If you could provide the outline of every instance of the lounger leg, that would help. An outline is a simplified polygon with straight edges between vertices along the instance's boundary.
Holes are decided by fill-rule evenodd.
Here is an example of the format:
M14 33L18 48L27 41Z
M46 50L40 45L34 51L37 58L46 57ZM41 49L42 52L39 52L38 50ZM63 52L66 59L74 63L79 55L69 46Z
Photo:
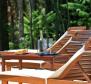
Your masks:
M11 66L10 65L6 65L6 69L7 71L11 71Z
M24 84L21 82L19 82L19 84Z
M24 84L21 82L17 83L20 84ZM27 84L32 84L30 83L24 83Z
M4 80L2 80L2 84L8 84L8 81Z

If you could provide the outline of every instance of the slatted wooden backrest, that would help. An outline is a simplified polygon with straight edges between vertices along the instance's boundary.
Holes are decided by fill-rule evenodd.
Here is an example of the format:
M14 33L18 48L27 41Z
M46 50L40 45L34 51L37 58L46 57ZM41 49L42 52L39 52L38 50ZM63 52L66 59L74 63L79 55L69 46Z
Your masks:
M85 44L85 49L86 53L85 51L84 53L81 60L80 59L79 63L81 66L84 72L90 77L90 82L91 80L91 36Z
M58 53L62 53L61 54L65 52L71 52L69 51L73 49L74 50L79 50L77 49L81 48L82 45L87 41L90 36L91 38L91 30L85 30L83 31L78 31L76 35L73 37L71 42L66 46L65 47L64 49L58 51Z
M85 43L85 48L86 52L84 54L83 52L82 59L79 60L79 62L70 72L64 79L77 80L86 80L90 81L89 76L91 79L91 38L87 41L88 38L91 37L91 30L85 30L83 31L78 32L78 35L76 39L73 39L75 43L70 43L66 48L65 50L64 51L65 53L66 51L66 53L63 55L66 56L64 55L68 53L67 52L68 51L71 49L70 53L71 53L70 57L71 56L72 56L71 50L72 51L78 49ZM84 76L84 72L87 76L84 77L83 74ZM59 59L57 60L63 60L61 59L57 58ZM76 41L79 41L77 44ZM63 52L61 53L62 55L63 53ZM79 67L80 64L81 67ZM65 62L67 61L66 59Z
M76 65L65 78L65 79L76 80L86 80L90 82L91 82L91 36L89 39L85 44L85 51L82 55L81 59L79 61Z
M70 34L74 35L77 31L81 31L86 30L86 27L84 26L76 26L74 27L69 27L68 30L69 34Z
M60 77L62 79L67 76L67 75L69 72L77 63L81 58L81 55L84 51L84 44L83 47L76 52L64 65L57 70L55 72L52 76L49 77L54 78Z
M61 48L62 48L65 43L70 39L68 38L75 36L75 35L77 31L81 31L86 30L86 27L84 26L80 26L76 27L69 27L67 31L54 43L51 47L47 49L49 51L56 52Z
M61 49L56 53L60 53L58 54L62 55L59 57L57 57L56 56L56 61L63 62L66 62L67 60L68 59L65 60L66 59L61 60L61 58L60 57L62 56L67 56L70 57L75 53L78 51L76 50L79 50L88 39L91 35L91 30L85 30L76 32L78 34L75 34L75 35L70 43L66 45L63 49ZM63 61L63 60L64 60L64 61Z
M88 38L91 37L91 30L84 30L82 31L78 31L76 34L76 38L73 40L77 40L82 42L87 41Z
M68 35L68 31L67 31L54 43L49 49L48 47L47 51L55 52L59 50L68 40L71 36Z
M70 27L68 28L69 32L71 30L86 30L86 26L72 26L74 27Z
M61 62L61 63L65 62L78 51L83 45L83 43L77 40L73 40L74 36L71 41L62 49L62 48L57 51L57 53L61 56L56 57L55 60L57 62ZM66 56L68 58L66 59L62 59L62 56Z

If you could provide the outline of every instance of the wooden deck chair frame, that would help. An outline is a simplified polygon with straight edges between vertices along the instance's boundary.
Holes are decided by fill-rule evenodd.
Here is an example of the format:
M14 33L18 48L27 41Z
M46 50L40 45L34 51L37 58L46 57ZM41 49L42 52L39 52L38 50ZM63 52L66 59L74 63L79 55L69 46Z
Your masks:
M27 65L27 62L29 66L29 63L37 66L35 66L35 69L38 65L39 68L42 68L42 64L43 65L46 63L43 61L41 59L39 64L39 60L34 61L36 60L33 61L32 59L32 63L30 59L30 62L26 60L25 59ZM6 67L7 70L11 70L11 68L13 65L17 65L18 63L17 64L18 60L7 60ZM6 50L7 53L6 54L10 52L11 53L15 52L20 54L21 52L22 54L22 51L26 52L26 49L20 49L18 50L10 50L7 52ZM63 33L65 34L60 38L60 40L64 38L67 34L67 32ZM71 39L70 37L69 41ZM57 44L57 43L56 42L56 44ZM18 53L18 51L19 51L19 52ZM37 63L37 61L38 61L38 62Z
M21 54L19 53L23 53L29 51L30 53L30 51L34 53L39 51L35 50L31 50L27 49L29 50L24 49L20 49L18 50L9 50L8 53L10 52L11 53L15 52ZM51 48L55 47L55 44L56 46L58 42L59 44L59 40L60 41L68 35L68 31L66 31L54 44L54 45L47 50L50 51L51 49ZM37 62L33 61L35 62L31 61L33 62L30 61L29 63L38 65L40 69L41 67L42 69L42 65L46 64L44 63L46 62L42 61L39 63L39 60L38 62L36 61ZM6 65L8 66L6 66L7 70L10 70L12 65L10 67L10 64L12 61L14 66L15 64L14 63L15 59L14 61L10 60L9 60ZM69 38L68 37L68 42L65 42L64 45L67 44L68 44L69 40L72 39L71 34ZM17 64L17 60L18 61L17 59L15 63ZM72 30L71 28L69 31ZM61 47L64 48L64 46ZM75 30L76 30L76 29L75 28ZM79 28L79 30L80 30L80 29ZM81 30L82 30L82 29L81 28ZM26 61L26 60L25 59L25 61Z
M22 82L26 82L31 84L57 84L61 83L68 84L76 84L78 83L67 80L64 80L64 78L69 72L72 68L73 67L76 65L81 58L82 53L84 53L85 52L84 47L84 46L74 54L67 63L65 63L62 67L55 71L50 71L53 73L49 75L49 73L46 77L41 77L41 75L40 76L36 76L37 74L35 76L31 76L35 74L30 75L26 75L26 71L24 75L24 73L19 75L19 74L14 73L16 72L9 71L1 72L0 75L0 80L4 81L1 83L4 84L8 84L8 81L17 81L20 83L18 84L22 84ZM59 83L51 83L52 81L53 80L54 80L56 81ZM59 76L61 80L60 80L57 81L58 80L57 79ZM18 73L22 71L23 70L19 71L18 69L19 72ZM38 70L34 71L37 72L37 71ZM44 76L44 74L41 74L43 75ZM42 73L42 69L41 72Z
M33 64L35 64L39 66L39 68L42 68L42 64L43 65L46 63L42 61L40 64L38 60L38 63L34 63L36 62L32 63L34 62L31 63L31 60L28 64L30 63L31 64L35 65ZM66 36L67 36L68 32L67 31L62 35L64 36L60 37L60 38L57 42L56 41L52 47L54 46L61 40ZM12 65L10 67L10 63L13 61L9 61L5 64L7 65L7 70L10 70ZM72 37L69 38L69 39L61 49L58 49L61 50L71 41ZM76 27L72 27L74 28L70 28L69 31L73 30L76 30L76 28L77 28L77 32L78 31L78 27ZM85 29L85 27L79 27L79 30L81 30ZM13 64L14 65L15 65L14 61ZM59 51L56 52L58 53ZM72 32L73 32L74 31L72 31ZM16 64L17 64L17 63L16 62Z
M85 40L89 40L88 39L91 35L90 31L91 32L90 30L84 30L82 31L77 31L75 37L74 35L73 40L73 41L70 42L70 44L75 43L75 45L77 45L81 46L82 45L87 41ZM66 48L68 45L69 47L69 43L66 43L68 44L64 46L62 50L62 48L57 51L57 53L61 53L61 54L66 51L67 51ZM74 36L75 38L75 40L74 40ZM81 33L81 34L80 35L80 33ZM81 40L82 40L82 41L81 42ZM76 44L76 43L77 43L78 44Z
M86 26L72 26L67 29L69 30L86 30Z
M84 26L79 26L75 27L69 27L67 31L54 43L51 47L46 50L51 51L53 50L53 47L54 49L56 45L61 41L63 40L61 39L63 39L68 36L69 36L69 38L73 36L75 36L75 35L77 31L81 31L86 30L86 27ZM66 42L67 42L67 41L66 40Z

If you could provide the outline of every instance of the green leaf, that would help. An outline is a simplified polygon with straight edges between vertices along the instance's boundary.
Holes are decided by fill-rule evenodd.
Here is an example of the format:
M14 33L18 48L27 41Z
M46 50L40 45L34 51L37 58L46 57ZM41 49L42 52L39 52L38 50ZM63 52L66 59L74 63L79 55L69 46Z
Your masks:
M46 20L49 24L50 23L55 19L56 15L55 13L51 15L46 18Z
M29 18L25 17L24 18L24 22L28 24L29 22L30 24Z
M68 2L68 4L65 4L61 5L61 7L66 8L68 7L69 10L74 10L78 8L83 9L84 6L82 4L76 3ZM67 7L67 5L68 5L68 6Z
M90 14L85 11L81 11L81 9L78 13L79 16L82 17L88 17L89 15Z

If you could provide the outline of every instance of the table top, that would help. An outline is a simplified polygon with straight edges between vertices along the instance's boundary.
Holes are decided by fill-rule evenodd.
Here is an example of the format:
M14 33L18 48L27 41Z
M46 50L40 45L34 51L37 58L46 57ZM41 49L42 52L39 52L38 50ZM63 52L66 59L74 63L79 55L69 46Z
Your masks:
M0 51L0 57L6 59L30 59L34 60L32 59L39 60L50 60L54 58L56 56L50 55L45 55L43 56L42 54L42 56L38 54L32 53L28 53L20 54L16 54L12 52L5 52L1 51L3 52Z

